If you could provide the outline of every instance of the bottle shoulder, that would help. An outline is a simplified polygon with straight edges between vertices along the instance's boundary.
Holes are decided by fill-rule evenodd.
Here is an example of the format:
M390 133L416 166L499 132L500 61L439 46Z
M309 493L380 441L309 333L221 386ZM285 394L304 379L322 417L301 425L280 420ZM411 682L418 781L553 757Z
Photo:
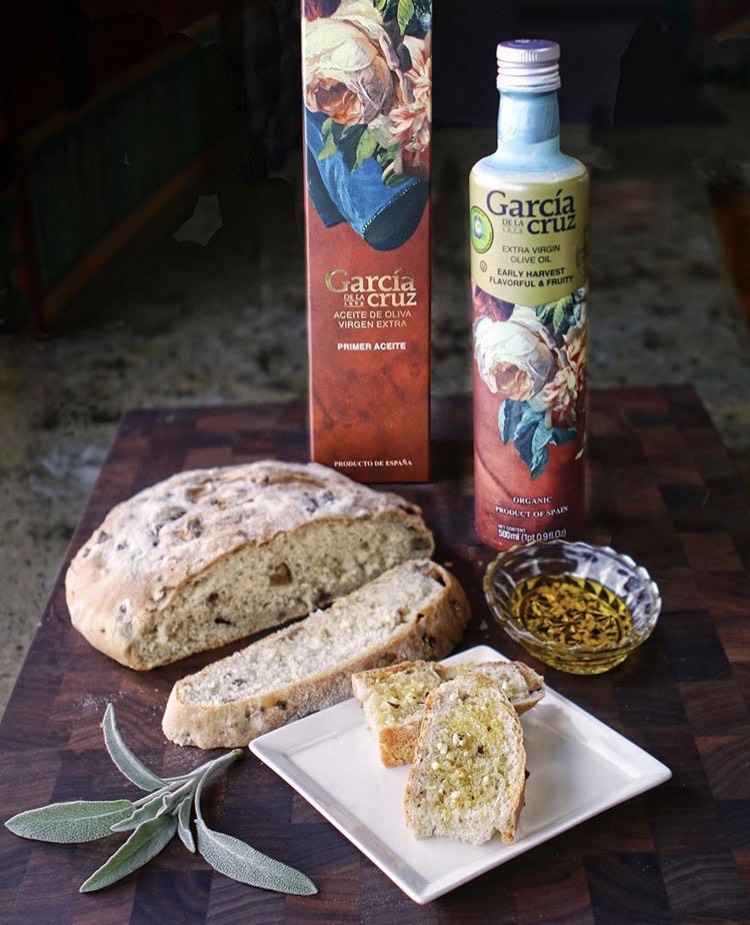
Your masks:
M483 185L492 185L502 181L506 185L512 183L526 184L531 183L553 183L580 178L588 179L588 169L584 163L575 157L561 153L541 163L510 161L495 152L480 159L471 170L472 179Z

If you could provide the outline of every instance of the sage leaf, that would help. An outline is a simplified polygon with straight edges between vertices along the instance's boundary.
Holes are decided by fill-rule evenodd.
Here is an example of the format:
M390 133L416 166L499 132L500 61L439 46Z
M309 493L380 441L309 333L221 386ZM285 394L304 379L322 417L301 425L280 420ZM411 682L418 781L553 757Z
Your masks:
M201 817L196 820L197 844L199 853L214 869L228 877L243 883L261 888L300 895L310 895L318 892L314 884L306 875L295 869L258 851L235 837L212 830L205 823Z
M6 827L15 834L25 838L58 843L80 843L96 840L110 835L112 826L132 813L133 805L131 801L125 799L112 801L76 801L55 803L18 814L5 822Z
M143 866L163 850L175 834L178 825L176 817L170 814L164 814L157 817L138 826L125 843L99 868L81 885L80 892L91 892L110 885L118 881Z
M128 831L136 828L141 824L165 813L175 813L185 799L191 800L197 784L189 779L185 780L181 777L176 779L168 785L135 802L133 806L133 811L128 817L113 825L112 832L119 832Z
M184 798L180 804L177 815L178 823L178 833L181 840L184 845L191 853L195 853L196 849L195 843L190 826L192 805L192 795Z
M135 808L129 816L112 826L112 832L122 832L136 829L141 824L152 820L168 811L172 808L165 800L163 795L157 793L154 798Z
M141 789L147 791L155 790L165 786L165 781L152 772L136 757L123 740L116 723L114 706L108 703L103 719L102 724L106 748L112 760L124 776Z
M236 755L239 750L235 750L212 764L201 777L195 792L194 802L196 813L195 822L198 852L215 870L233 879L246 884L280 892L307 895L318 893L314 883L303 873L258 851L235 837L215 831L208 827L203 817L200 803L203 791L211 773L219 764Z

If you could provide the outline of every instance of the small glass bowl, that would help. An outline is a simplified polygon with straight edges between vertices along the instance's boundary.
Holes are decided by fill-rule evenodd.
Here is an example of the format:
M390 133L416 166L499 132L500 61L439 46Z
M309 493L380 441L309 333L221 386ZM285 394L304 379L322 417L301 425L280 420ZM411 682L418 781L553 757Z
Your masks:
M499 554L488 566L484 579L484 592L493 615L511 638L520 644L533 656L549 666L569 673L589 675L607 671L620 663L650 636L656 624L661 608L661 596L658 588L645 569L628 557L608 547L597 547L581 542L549 541L516 546ZM560 575L592 579L619 597L629 610L632 617L632 630L613 643L585 644L562 643L535 635L522 625L510 606L514 590L522 581L541 575Z

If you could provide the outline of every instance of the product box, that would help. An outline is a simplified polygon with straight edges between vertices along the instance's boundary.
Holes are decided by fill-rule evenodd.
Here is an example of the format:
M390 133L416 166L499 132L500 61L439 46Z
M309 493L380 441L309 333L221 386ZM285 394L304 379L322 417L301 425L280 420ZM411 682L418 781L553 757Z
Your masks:
M430 282L431 0L302 0L302 38L304 111L306 272L309 352L311 458L358 480L370 482L421 481L429 479Z

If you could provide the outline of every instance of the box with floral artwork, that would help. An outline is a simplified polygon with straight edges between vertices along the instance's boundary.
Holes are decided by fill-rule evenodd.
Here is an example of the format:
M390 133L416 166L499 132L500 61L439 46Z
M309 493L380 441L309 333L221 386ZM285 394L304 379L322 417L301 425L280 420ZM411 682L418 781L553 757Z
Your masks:
M302 34L306 197L305 208L311 458L367 482L418 481L429 479L430 272L431 0L303 0Z

